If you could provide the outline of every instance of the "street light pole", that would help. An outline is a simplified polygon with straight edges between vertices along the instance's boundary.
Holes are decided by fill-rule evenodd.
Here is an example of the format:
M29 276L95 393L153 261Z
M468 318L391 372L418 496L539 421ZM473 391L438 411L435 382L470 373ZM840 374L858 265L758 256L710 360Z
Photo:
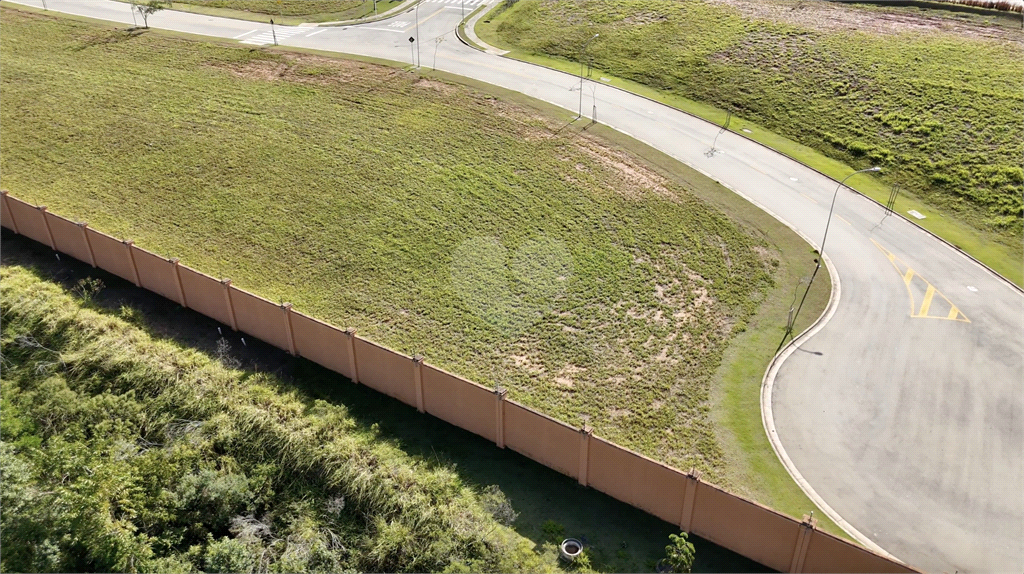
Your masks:
M416 26L415 30L416 58L416 68L418 69L420 66L420 55L419 28L419 20L418 15L419 3L417 3L415 9Z
M824 248L827 237L831 219L838 194L838 192L846 181L853 176L860 173L871 172L880 172L882 167L874 166L875 167L868 168L853 172L841 181L835 190L828 217L822 242L819 249L819 261L817 266L820 268L822 259L824 255Z
M821 268L824 256L824 249L832 216L838 193L844 183L854 175L867 172L881 172L881 167L875 166L870 168L859 170L852 173L842 180L836 188L830 208L822 241L819 248L819 255L816 261L816 266L811 276L804 294L795 312L787 322L786 332L779 347L780 350L787 337L791 335L797 318L812 285L817 273Z
M583 74L583 69L586 50L590 42L600 35L596 32L592 37L588 39L581 50L580 67L580 84L579 111L576 119L580 119L582 116L583 82L584 79Z

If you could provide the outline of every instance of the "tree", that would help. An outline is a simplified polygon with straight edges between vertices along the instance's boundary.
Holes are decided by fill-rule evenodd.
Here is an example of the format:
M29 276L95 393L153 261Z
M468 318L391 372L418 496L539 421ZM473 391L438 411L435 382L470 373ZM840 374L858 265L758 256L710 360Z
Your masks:
M692 567L695 555L695 550L693 544L688 541L686 532L681 532L680 535L670 534L669 536L671 544L666 546L666 557L664 561L665 565L671 568L671 572L680 573L687 573L691 572Z
M137 12L143 19L145 28L148 28L148 17L157 12L170 7L170 0L149 0L145 1L133 1L131 3L133 11Z

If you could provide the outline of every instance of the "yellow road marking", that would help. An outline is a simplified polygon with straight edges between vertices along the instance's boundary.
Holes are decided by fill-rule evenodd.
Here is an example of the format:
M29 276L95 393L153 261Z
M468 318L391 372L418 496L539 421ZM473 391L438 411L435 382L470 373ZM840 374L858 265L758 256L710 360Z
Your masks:
M934 287L929 284L923 299L918 315L923 316L927 316L933 298L936 291Z
M801 195L810 200L814 203L817 204L818 202L814 199L806 194L800 192Z
M872 243L883 253L903 279L910 299L910 316L914 318L929 318L951 320L970 323L969 319L944 295L926 280L891 252L872 239ZM946 316L933 316L928 313L936 295L949 304L950 310ZM927 285L921 304L920 309L917 309L911 284L915 276Z
M844 218L842 216L836 215L836 217L846 224L852 226L852 224Z

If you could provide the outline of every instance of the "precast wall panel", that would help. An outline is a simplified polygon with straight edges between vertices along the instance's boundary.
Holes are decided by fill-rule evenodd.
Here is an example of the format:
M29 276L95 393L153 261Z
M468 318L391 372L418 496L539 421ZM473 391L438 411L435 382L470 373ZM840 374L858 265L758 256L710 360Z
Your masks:
M24 235L36 241L45 245L50 246L50 239L46 227L42 210L25 202L8 195L8 204L11 208L12 216L16 221L20 234Z
M87 227L86 231L95 256L97 266L134 284L135 278L131 262L129 258L126 246L123 242Z
M231 326L231 321L227 306L223 284L218 280L187 267L179 265L179 272L183 289L188 307L225 325Z
M46 212L45 215L55 242L56 250L69 255L87 264L91 264L91 260L89 248L85 241L82 227L62 217Z
M590 442L587 481L590 486L622 501L644 510L670 523L679 524L682 513L687 476L678 471L657 463L600 438L593 437Z
M231 286L231 301L233 306L238 329L274 346L287 351L290 349L284 321L284 310L278 305L239 289Z
M913 570L902 566L892 561L823 532L815 530L812 534L802 568L803 572L876 572L883 573L906 572L913 572Z
M496 441L496 397L494 393L485 388L431 366L423 364L422 377L424 404L425 411L457 426L492 441Z
M533 411L510 400L506 400L504 406L504 439L507 447L526 456L531 459L571 477L577 478L579 473L580 433L577 429Z
M15 223L7 206L6 200L0 201L0 226L4 227L11 230L15 230ZM12 198L9 198L11 202L16 201Z
M296 312L292 312L291 317L293 334L297 354L333 371L352 379L351 364L348 343L348 337L344 331Z
M168 299L181 303L179 296L176 274L174 269L175 265L170 261L138 247L132 246L134 260L141 284L144 288L159 294Z
M704 483L698 483L691 527L693 533L778 571L787 572L791 565L800 527L797 521L747 500Z
M355 344L359 382L415 407L417 404L414 380L414 365L411 358L386 348L374 344L356 336Z

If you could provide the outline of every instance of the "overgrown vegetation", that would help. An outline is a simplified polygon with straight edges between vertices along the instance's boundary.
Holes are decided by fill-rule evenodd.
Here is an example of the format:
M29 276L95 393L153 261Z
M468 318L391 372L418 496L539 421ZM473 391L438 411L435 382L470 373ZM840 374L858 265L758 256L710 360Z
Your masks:
M3 374L0 462L2 471L2 571L67 572L98 571L136 572L409 571L538 571L552 568L532 551L533 544L507 528L516 517L498 487L475 493L449 468L410 457L370 428L357 424L344 406L312 399L265 374L230 370L206 356L153 338L124 320L98 313L25 269L5 266L0 272Z
M858 168L874 164L886 166L887 180L980 228L992 230L1019 253L1024 205L1022 201L1024 133L1020 119L1024 113L1022 55L1019 18L985 18L960 13L939 17L936 13L777 0L767 2L626 0L604 1L521 0L501 16L496 32L503 43L527 52L577 61L584 41L596 33L601 34L587 49L587 62L613 75L730 111Z
M484 383L509 388L514 398L577 425L585 420L603 436L723 482L721 450L708 416L710 384L729 340L742 331L772 285L779 254L774 247L690 192L710 182L678 184L586 134L556 131L562 124L463 88L372 65L209 45L145 34L129 38L94 26L7 10L0 46L3 63L3 184L15 194L169 256L269 297L293 301L297 308L406 352L424 354L434 363ZM492 286L500 288L507 306L493 313L476 298ZM534 277L553 289L532 290Z

